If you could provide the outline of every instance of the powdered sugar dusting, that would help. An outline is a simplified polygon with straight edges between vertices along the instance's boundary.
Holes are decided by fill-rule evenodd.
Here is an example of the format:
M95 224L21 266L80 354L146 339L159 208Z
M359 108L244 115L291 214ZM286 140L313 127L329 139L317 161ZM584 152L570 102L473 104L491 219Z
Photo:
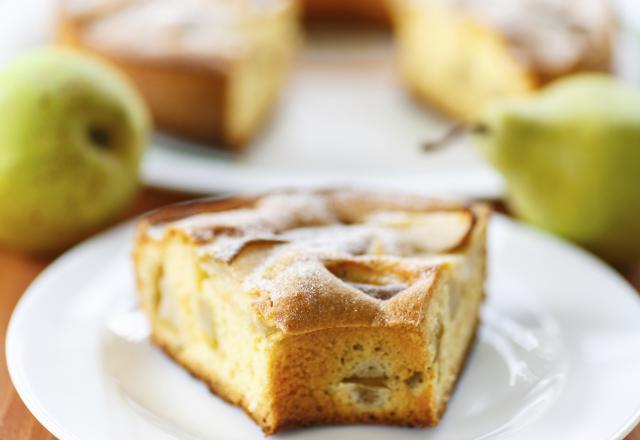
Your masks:
M276 264L271 266L265 265L262 272L252 279L247 281L247 286L251 288L257 288L265 292L268 292L272 300L277 300L285 296L297 293L303 292L307 295L315 295L322 291L322 286L327 277L327 271L318 259L310 257L299 257L292 254L286 255L280 256L271 262Z
M325 226L297 228L285 232L280 236L288 241L295 242L298 247L317 253L323 251L337 251L352 255L360 255L372 253L373 247L377 242L380 235L385 235L384 231L380 231L373 227L369 227L362 225L329 225Z
M263 234L257 233L256 234L240 237L222 235L217 237L214 242L200 247L198 250L199 254L209 255L218 260L228 263L232 262L247 245L254 243L266 243L279 244L285 242L272 234L267 233Z
M402 273L417 273L430 265L417 264L416 248L427 253L443 251L432 245L456 247L472 226L473 217L469 210L461 205L439 204L423 198L366 196L360 193L340 194L339 200L334 193L280 193L261 198L240 208L226 211L201 213L163 225L163 231L177 230L190 236L202 257L230 264L252 243L267 243L271 245L266 256L244 279L243 290L258 293L259 300L271 305L294 298L300 303L317 304L342 294L342 301L377 302L384 301L409 287L409 283ZM329 269L329 264L359 264L389 272L387 276L379 276L374 280L345 278Z
M424 198L383 196L364 197L359 192L325 195L321 193L278 193L261 198L253 206L218 212L206 212L194 215L166 224L151 227L154 239L158 239L168 230L179 230L188 234L199 245L199 253L227 263L232 262L249 244L259 242L283 246L303 254L320 256L326 254L339 253L346 257L361 255L384 255L406 256L419 250L424 252L445 250L457 246L471 228L472 217L468 209L434 202ZM423 208L427 212L416 212L416 207ZM345 224L341 222L345 217L352 223Z
M313 229L337 222L335 214L329 209L326 199L317 195L306 194L276 194L260 199L253 208L242 208L228 211L198 214L173 222L168 228L184 231L201 244L199 252L229 264L249 243L268 242L275 244L297 241L297 237L290 235L294 228L308 228ZM325 234L315 238L317 246L321 241L332 242L331 238ZM353 241L363 241L354 234L349 234L349 242L353 248ZM306 234L310 243L312 234Z
M246 32L245 27L254 20L261 19L290 4L288 0L271 1L267 3L255 1L193 0L90 0L73 0L65 3L66 13L81 19L85 23L84 34L88 42L95 47L119 53L161 57L166 56L196 59L209 56L228 58L236 57L249 46L254 43L252 34Z

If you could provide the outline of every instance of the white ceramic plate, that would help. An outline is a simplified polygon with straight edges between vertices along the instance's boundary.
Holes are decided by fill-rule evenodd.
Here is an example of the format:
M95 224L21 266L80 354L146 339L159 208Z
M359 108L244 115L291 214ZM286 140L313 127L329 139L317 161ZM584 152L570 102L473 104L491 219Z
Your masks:
M476 439L491 438L603 440L621 438L640 418L640 297L625 281L605 265L579 249L497 215L490 228L488 300L483 311L483 321L476 344L442 423L435 429L419 429L361 426L311 428L285 433L277 437L295 439ZM262 437L260 430L238 409L223 402L149 343L147 322L137 309L129 253L132 226L127 224L96 237L66 254L35 281L17 306L9 326L7 338L7 358L11 377L22 399L42 424L61 440L90 439L249 439Z
M211 148L157 136L144 164L143 173L145 180L157 186L169 186L201 192L208 189L257 190L274 186L349 183L384 186L434 193L446 193L470 197L499 197L502 193L501 179L478 155L469 139L461 138L446 149L425 155L420 146L440 136L454 124L410 99L396 70L396 60L390 34L379 32L335 35L333 31L310 35L287 82L278 110L264 132L252 143L244 154L236 158L225 156Z

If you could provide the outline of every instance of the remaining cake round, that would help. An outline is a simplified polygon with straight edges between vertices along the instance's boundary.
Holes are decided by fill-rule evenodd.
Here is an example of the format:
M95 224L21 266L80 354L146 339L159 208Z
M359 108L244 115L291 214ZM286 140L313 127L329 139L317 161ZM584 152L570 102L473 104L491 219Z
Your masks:
M559 77L580 71L610 71L612 62L613 17L608 0L391 0L402 69L409 88L426 101L434 104L448 113L464 121L473 122L488 102L502 96L526 94Z
M58 38L60 42L103 56L123 69L133 80L148 102L157 126L168 132L237 149L247 143L259 130L272 110L299 40L297 9L294 0L273 0L268 2L257 0L66 0L60 4Z
M153 340L181 365L208 384L217 395L243 408L268 435L286 427L340 423L376 423L417 426L436 425L442 416L474 336L484 292L486 231L488 210L484 205L439 202L415 196L348 191L286 192L261 196L196 202L160 210L140 222L135 239L134 258L140 302L151 323Z

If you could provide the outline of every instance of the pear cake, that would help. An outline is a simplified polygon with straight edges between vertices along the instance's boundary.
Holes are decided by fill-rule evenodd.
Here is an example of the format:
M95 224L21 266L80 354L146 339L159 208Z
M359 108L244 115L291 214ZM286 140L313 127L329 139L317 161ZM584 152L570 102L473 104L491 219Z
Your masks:
M299 41L297 4L292 0L65 0L60 2L57 35L58 42L102 56L120 67L134 82L148 103L157 126L167 132L236 149L246 144L261 128L273 108Z
M608 0L389 0L399 50L400 66L409 87L417 96L437 106L454 117L466 122L474 122L486 103L502 96L528 94L558 77L581 71L607 71L611 70L613 18Z
M138 223L133 254L140 303L152 326L152 340L185 369L208 384L211 390L228 402L240 406L269 435L286 428L320 424L370 423L409 426L435 426L441 418L472 343L478 322L478 312L484 297L486 227L490 210L484 205L436 201L418 196L374 193L354 190L305 192L287 191L252 197L236 197L177 205L152 213Z

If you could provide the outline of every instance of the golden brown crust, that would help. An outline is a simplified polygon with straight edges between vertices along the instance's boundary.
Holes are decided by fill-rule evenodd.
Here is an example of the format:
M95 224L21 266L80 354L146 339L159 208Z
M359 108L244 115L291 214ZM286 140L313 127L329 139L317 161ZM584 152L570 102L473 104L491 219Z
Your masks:
M385 404L366 406L359 411L349 410L349 404L324 392L331 377L336 374L335 382L340 382L345 365L349 363L349 346L359 344L364 348L373 345L378 353L385 353L385 357L378 358L380 363L389 362L396 366L393 377L371 378L373 385L378 379L386 384L379 388L396 388L390 383L407 381L416 371L423 371L428 356L425 350L424 337L416 330L384 329L374 332L366 328L332 329L286 338L275 354L274 371L275 408L276 430L319 423L328 424L368 423L410 426L427 426L436 422L436 414L430 406L433 390L427 387L415 395L409 392L395 396L396 401L412 401L412 405L398 405L393 413L388 411ZM352 379L342 378L343 383ZM300 358L304 362L294 362Z
M143 230L153 226L170 222L205 212L218 212L252 206L258 200L259 196L240 196L235 195L231 196L211 197L182 202L159 208L148 213L141 217L138 227Z

